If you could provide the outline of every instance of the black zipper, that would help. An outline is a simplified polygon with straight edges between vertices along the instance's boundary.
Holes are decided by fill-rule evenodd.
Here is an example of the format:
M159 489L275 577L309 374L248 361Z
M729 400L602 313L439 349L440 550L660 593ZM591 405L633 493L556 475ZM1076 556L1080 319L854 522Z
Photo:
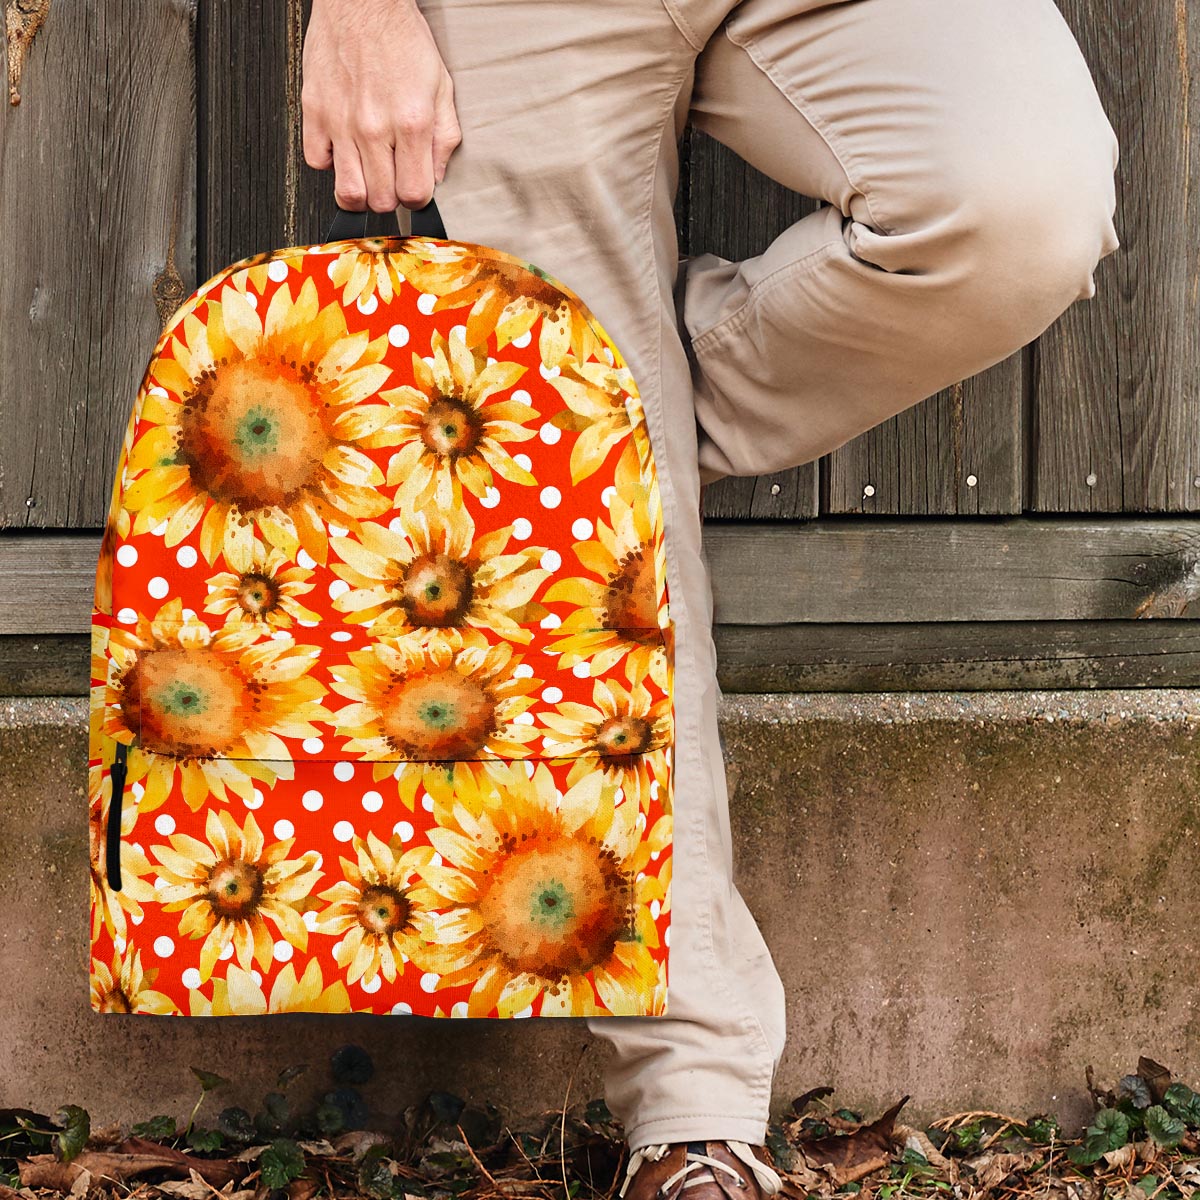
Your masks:
M120 856L121 842L122 802L126 779L128 746L123 742L118 742L110 772L111 784L111 798L108 812L106 846L106 871L109 888L116 891L121 891Z

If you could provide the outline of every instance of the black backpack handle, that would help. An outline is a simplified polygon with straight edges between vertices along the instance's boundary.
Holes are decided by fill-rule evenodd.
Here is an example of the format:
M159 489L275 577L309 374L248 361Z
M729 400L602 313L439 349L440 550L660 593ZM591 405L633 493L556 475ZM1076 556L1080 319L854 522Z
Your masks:
M339 205L331 223L325 240L329 242L366 237L370 210L354 211L344 209ZM417 209L410 210L411 236L446 239L447 235L433 197L425 205Z

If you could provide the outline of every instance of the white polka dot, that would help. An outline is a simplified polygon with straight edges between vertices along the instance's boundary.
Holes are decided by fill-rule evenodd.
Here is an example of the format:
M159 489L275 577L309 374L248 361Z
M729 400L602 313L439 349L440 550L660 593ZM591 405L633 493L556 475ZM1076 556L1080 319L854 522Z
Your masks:
M328 524L328 531L331 537L345 537L349 532L348 528L339 526L332 524Z
M451 327L450 336L459 338L465 345L467 333L466 325L460 323ZM495 360L489 357L488 362L494 362Z
M558 704L563 698L563 692L559 688L551 686L543 690L542 695L542 699L549 704Z
M356 306L362 315L371 315L378 309L378 298L373 294L364 299L360 298L356 303Z
M580 517L575 520L572 525L572 534L575 539L582 541L589 539L593 532L593 524L588 518Z
M397 1015L407 1015L413 1012L411 1005L406 1002L401 1001L392 1006L391 1013Z
M262 981L262 975L256 968L252 968L250 972L251 977L256 985L261 987Z
M118 621L124 624L136 624L138 616L137 612L130 608L122 608L117 615Z
M382 982L382 978L381 974L377 973L374 977L369 980L364 978L361 982L361 987L364 992L373 993L380 989Z
M528 778L532 778L535 773L535 764L530 760L526 760L524 763L524 768Z
M539 436L542 442L547 445L554 445L559 441L562 435L562 431L556 426L548 422L539 427Z
M201 980L199 970L194 967L189 967L184 970L181 975L181 981L186 988L193 990L201 986Z
M286 630L277 630L270 635L272 640L289 641L292 639L292 634Z
M659 795L659 784L657 780L652 780L649 787L649 794L652 799L657 799Z
M533 668L528 664L523 663L518 665L514 668L512 673L515 678L529 678L533 676Z
M558 366L548 367L543 361L539 365L539 371L543 378L548 379L560 375L560 369Z
M441 976L431 972L427 972L422 975L420 982L421 989L428 993L432 993L436 990Z
M431 315L438 298L438 297L429 293L422 293L418 296L417 303L418 310L425 315Z
M405 325L397 323L389 328L388 335L389 343L394 347L402 347L408 343L410 335L408 329Z
M481 506L489 509L497 507L501 498L499 490L493 486L489 486L486 490L485 494L479 501Z
M512 532L512 536L518 540L525 540L529 538L532 532L532 525L530 521L524 517L520 517L513 523Z
M331 600L335 600L350 590L350 585L346 580L340 579L335 579L328 586L328 593Z
M121 565L127 567L131 567L137 563L138 555L136 548L130 544L122 544L116 551L116 561Z
M399 834L402 842L408 842L414 835L414 826L405 819L396 823L393 827L393 831Z
M354 835L354 828L351 822L343 820L335 823L332 831L335 838L340 841L345 842L351 840Z
M152 528L153 534L158 537L162 537L165 536L168 526L168 521L164 520Z
M164 577L156 576L149 581L147 588L149 595L156 599L162 599L169 593L170 587L168 582Z
M293 837L295 832L293 823L289 820L285 819L278 819L273 826L273 834L278 839L283 840Z
M428 812L432 812L434 807L433 797L426 793L422 795L421 801L421 805L424 810Z
M615 488L610 485L601 490L601 501L606 506L610 505L612 498L615 493Z
M512 719L512 723L523 725L534 725L534 718L532 714L528 712L524 712L516 715Z
M544 488L540 495L540 501L543 506L548 509L555 509L561 502L561 491L552 485Z
M365 793L362 798L362 804L364 809L369 812L377 812L382 808L383 802L382 794L377 791L372 790Z
M559 570L562 565L561 555L557 551L550 549L543 554L540 560L540 564L542 568L553 573Z
M670 925L664 931L663 935L663 939L664 945L669 948L670 944Z
M293 956L294 948L291 943L285 940L274 943L273 949L273 956L276 961L283 962L289 962Z
M585 661L574 664L572 668L572 674L578 678L585 679L591 677L591 666L589 662Z
M177 563L183 568L188 569L196 565L198 558L197 552L195 548L189 545L184 545L179 547L176 556Z
M281 260L276 260L269 263L267 272L269 279L275 282L281 282L287 278L289 269L287 263Z
M176 828L176 823L174 818L169 814L164 813L157 816L154 822L154 828L160 835L167 836L173 833Z
M160 386L156 386L148 389L148 395L161 399L168 399L168 394L166 390Z
M254 787L250 796L244 800L245 807L252 810L260 808L264 802L265 797L261 789Z
M338 267L338 257L333 256L327 267L327 275L332 279Z
M557 628L562 624L561 619L558 615L551 613L542 619L540 623L541 627L548 630Z
M220 960L227 961L233 957L234 953L234 946L232 941L227 941L218 955Z
M527 471L531 470L532 466L532 461L530 457L523 453L513 454L513 460L519 465Z
M323 794L319 791L314 789L310 789L303 794L302 801L303 807L309 811L317 811L323 806Z
M532 1004L521 1010L512 1014L514 1018L528 1018L533 1016L533 1009Z
M300 549L297 554L296 559L298 564L306 569L312 569L317 565L315 560L310 556L306 550Z
M335 764L333 770L334 777L340 781L345 782L353 778L355 771L354 763L342 761Z
M531 405L532 398L529 392L524 389L514 389L510 395L512 400L527 405Z
M309 931L315 931L319 918L316 912L310 910L302 913L302 919L305 926Z
M168 936L161 935L154 940L153 947L156 954L162 958L168 958L173 954L175 947L174 941Z
M144 785L139 782L133 784L131 789L133 793L139 800L144 796L145 790Z
M466 1001L459 1001L452 1006L450 1012L451 1017L458 1018L466 1018L468 1015L468 1005Z
M297 618L297 624L306 627L314 627L318 626L320 622L315 620L309 620Z
M603 346L603 354L609 365L614 365L615 360L612 349L607 346Z
M331 639L337 641L347 641L351 640L353 635L349 631L341 630L337 630L330 634Z
M310 737L304 739L302 743L303 750L308 754L317 755L321 753L324 747L323 739L316 737Z
M517 337L513 338L511 343L514 347L521 348L527 347L531 341L531 331L528 330Z

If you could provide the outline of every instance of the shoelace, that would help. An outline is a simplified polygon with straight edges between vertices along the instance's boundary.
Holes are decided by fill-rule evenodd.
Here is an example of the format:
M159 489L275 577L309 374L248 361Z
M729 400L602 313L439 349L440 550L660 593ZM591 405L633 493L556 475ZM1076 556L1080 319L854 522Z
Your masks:
M660 1193L665 1195L676 1182L683 1178L683 1188L704 1182L704 1177L685 1178L698 1168L719 1169L734 1177L740 1184L745 1185L740 1173L728 1164L711 1156L690 1149L686 1152L684 1165L660 1184ZM763 1191L770 1195L778 1194L783 1185L779 1174L755 1156L747 1142L726 1140L725 1144L737 1158L750 1168ZM633 1151L628 1164L626 1175L618 1194L622 1198L635 1174L644 1161L658 1161L669 1151L669 1144L652 1144Z

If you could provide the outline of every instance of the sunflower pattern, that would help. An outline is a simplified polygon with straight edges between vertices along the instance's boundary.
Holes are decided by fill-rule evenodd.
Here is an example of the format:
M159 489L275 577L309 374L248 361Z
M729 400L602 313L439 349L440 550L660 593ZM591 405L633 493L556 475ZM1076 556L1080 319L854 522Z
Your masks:
M612 341L579 296L532 264L478 243L400 236L289 248L234 264L199 287L164 329L142 380L120 450L97 566L93 611L89 759L91 998L94 1011L211 1016L317 1011L488 1017L662 1015L668 1011L672 802L673 660L661 504L638 387Z

